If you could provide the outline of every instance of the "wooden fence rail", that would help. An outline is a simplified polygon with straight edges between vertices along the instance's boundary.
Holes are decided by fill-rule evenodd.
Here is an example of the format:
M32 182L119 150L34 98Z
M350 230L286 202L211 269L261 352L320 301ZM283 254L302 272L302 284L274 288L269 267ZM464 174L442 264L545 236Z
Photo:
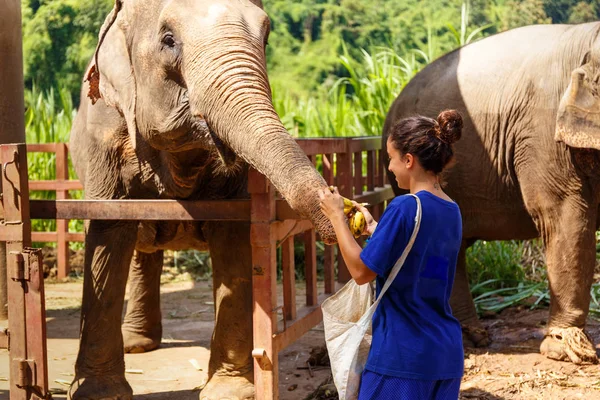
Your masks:
M382 214L385 201L393 196L391 188L385 185L386 178L381 159L381 137L361 137L359 138L325 138L297 139L298 144L321 172L328 184L338 186L340 193L346 197L353 198L360 202L367 202L373 205L372 211L376 219ZM70 271L69 262L69 242L84 242L83 232L69 232L68 227L69 221L65 216L75 219L82 218L73 213L73 209L79 201L62 201L70 198L69 191L83 190L83 185L77 180L70 180L68 165L69 156L67 143L49 143L45 144L27 144L27 153L55 153L56 180L29 180L29 191L55 191L57 201L33 201L31 207L31 218L42 218L52 212L56 221L56 232L32 232L32 242L52 242L57 244L57 278L62 279L67 277ZM107 213L117 219L144 219L123 213L124 208L115 200L110 207L102 204L94 205L95 201L89 201L85 204L89 207L96 207L100 213L96 218L104 218ZM209 202L202 202L201 207L206 210L205 219L217 219L225 213L231 212L232 208L224 206L223 202L215 202L214 207L210 207ZM312 234L305 233L306 258L316 257L315 241ZM195 206L190 203L184 210L174 215L172 219L200 219L197 213L190 212ZM283 204L278 206L278 220L296 218L295 213ZM338 259L339 266L338 281L345 282L350 278L340 255ZM334 248L328 245L325 249L325 263L331 266L334 262ZM332 293L334 277L325 276L326 293ZM305 275L307 279L313 279L317 276L310 270ZM294 237L290 237L283 248L289 247ZM176 211L164 202L164 210L169 209ZM123 205L129 201L119 201ZM311 301L316 301L312 293ZM131 200L137 202L142 200ZM249 214L249 203L247 209Z

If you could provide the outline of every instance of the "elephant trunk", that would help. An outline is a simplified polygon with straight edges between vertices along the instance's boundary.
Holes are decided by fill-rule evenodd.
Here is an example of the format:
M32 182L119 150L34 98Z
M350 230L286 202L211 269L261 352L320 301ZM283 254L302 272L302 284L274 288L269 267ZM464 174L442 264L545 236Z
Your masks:
M333 228L327 217L321 212L317 190L327 188L326 183L305 154L282 124L272 105L270 88L264 63L264 51L257 45L240 50L224 49L220 47L212 54L206 50L200 58L204 60L194 66L198 69L191 74L198 77L192 84L188 84L191 110L194 115L204 118L213 132L239 156L268 178L293 209L302 216L311 220L326 243L332 243L336 241Z

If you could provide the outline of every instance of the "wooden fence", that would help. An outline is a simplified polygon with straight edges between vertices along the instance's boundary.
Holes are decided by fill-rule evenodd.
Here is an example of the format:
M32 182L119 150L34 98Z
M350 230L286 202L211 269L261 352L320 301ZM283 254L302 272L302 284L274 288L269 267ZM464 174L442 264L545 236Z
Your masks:
M301 219L277 194L271 183L262 175L254 170L250 171L248 183L249 200L194 201L170 200L69 200L69 191L82 189L80 182L68 179L68 148L66 144L27 145L28 152L51 152L56 154L56 179L51 181L24 181L22 189L3 199L9 202L14 196L18 202L23 201L22 218L29 218L25 211L30 211L31 218L57 219L57 232L33 232L30 237L35 241L56 241L58 249L58 277L68 276L68 242L84 240L82 234L68 232L68 219L179 220L245 220L251 223L253 315L253 337L254 377L257 399L272 400L278 398L278 353L322 320L320 305L325 298L335 292L334 248L326 245L324 257L324 291L319 295L317 287L316 233L311 223ZM386 201L394 197L391 187L386 184L381 152L381 139L377 137L360 138L304 139L297 142L330 185L337 185L343 196L371 204L374 216L378 219L383 211ZM296 310L295 292L294 239L301 235L305 248L306 304ZM278 307L277 294L277 270L276 253L278 245L282 247L283 305ZM18 195L28 193L27 186L31 191L45 190L56 191L56 200L29 200ZM350 277L338 251L338 282L346 282ZM8 240L12 237L9 227L0 227L0 239ZM13 148L4 146L7 161ZM19 168L18 163L16 173L26 176L26 169ZM25 157L15 148L14 157ZM43 342L40 346L45 346L45 336L42 332ZM30 233L24 231L22 241ZM38 337L40 332L31 332Z
M385 200L394 197L391 188L385 184L386 176L381 159L381 137L360 137L358 138L332 138L298 139L297 142L324 177L328 184L337 186L343 196L372 204L373 214L377 220L383 211ZM55 191L57 200L70 199L69 191L82 190L84 186L77 180L70 180L68 169L68 145L64 143L50 143L46 144L27 144L27 153L55 153L56 180L29 181L29 191ZM57 278L62 279L67 277L70 271L69 262L69 242L84 242L83 232L68 232L69 219L56 219L56 232L32 232L32 242L56 242L57 256ZM293 236L287 242L282 244L283 251L284 269L289 268L290 248L293 244ZM305 232L306 260L313 258L313 246L308 243L315 241L314 235ZM341 258L339 256L340 270L337 281L344 282L348 280L349 276ZM325 263L334 264L334 248L327 246L325 252ZM331 294L333 278L326 275L325 284ZM307 270L306 279L312 280L317 278ZM307 296L315 296L307 292ZM287 312L293 313L292 309Z

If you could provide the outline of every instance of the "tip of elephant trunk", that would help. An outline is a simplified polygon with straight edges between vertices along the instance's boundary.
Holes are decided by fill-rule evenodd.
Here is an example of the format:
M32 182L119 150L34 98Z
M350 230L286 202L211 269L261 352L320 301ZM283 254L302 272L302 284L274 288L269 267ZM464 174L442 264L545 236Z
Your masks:
M290 196L284 196L291 207L299 213L301 217L311 220L322 241L326 244L331 245L337 243L337 238L331 221L322 212L320 206L320 201L317 193L318 189L326 189L326 186L317 181L312 183L304 182L309 185L302 188L298 188L297 193Z
M328 245L332 245L337 243L337 238L333 226L330 221L326 216L321 213L320 206L316 213L313 213L313 223L317 232L318 232L321 239L324 243Z

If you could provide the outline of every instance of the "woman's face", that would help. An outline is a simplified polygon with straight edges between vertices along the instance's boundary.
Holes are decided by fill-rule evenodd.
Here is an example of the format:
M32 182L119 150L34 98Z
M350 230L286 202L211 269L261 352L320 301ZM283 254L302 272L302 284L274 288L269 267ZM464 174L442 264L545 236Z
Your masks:
M402 189L410 189L410 171L413 161L413 157L410 155L406 156L401 154L400 151L393 146L391 139L388 138L387 143L387 151L389 158L389 163L388 170L394 174L398 186Z

